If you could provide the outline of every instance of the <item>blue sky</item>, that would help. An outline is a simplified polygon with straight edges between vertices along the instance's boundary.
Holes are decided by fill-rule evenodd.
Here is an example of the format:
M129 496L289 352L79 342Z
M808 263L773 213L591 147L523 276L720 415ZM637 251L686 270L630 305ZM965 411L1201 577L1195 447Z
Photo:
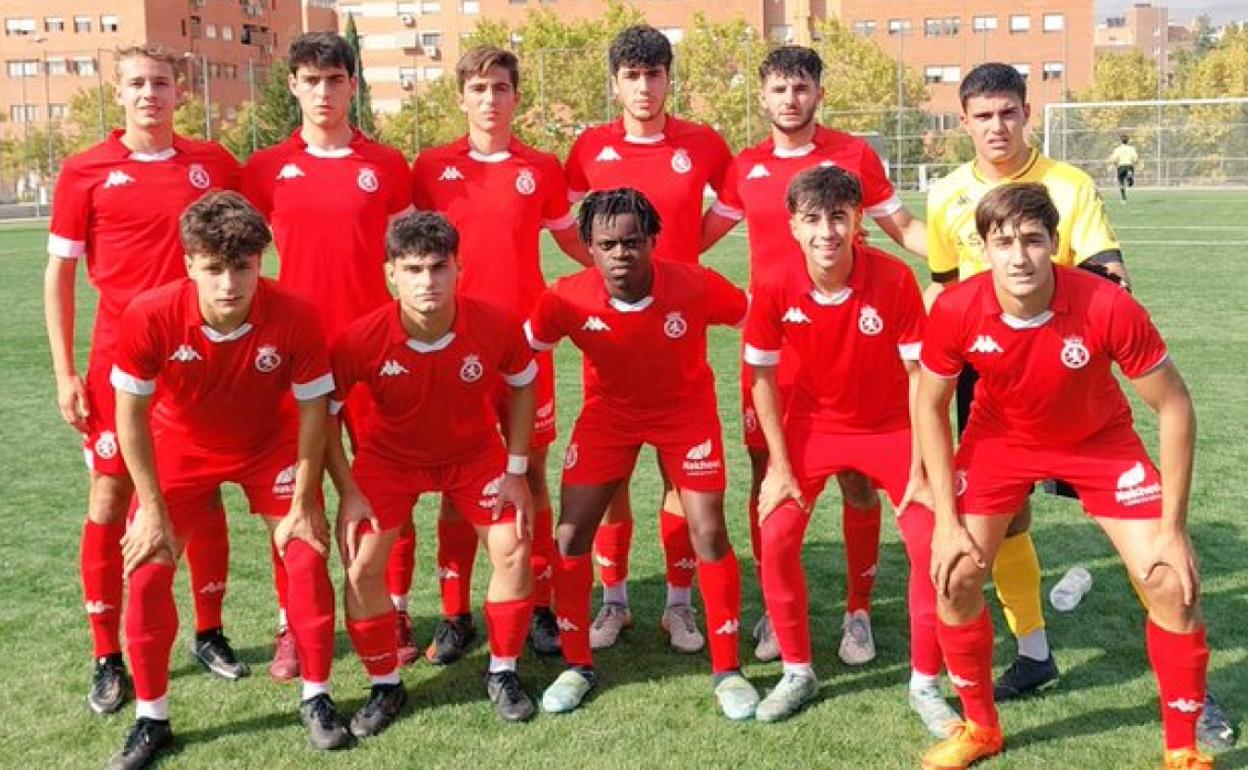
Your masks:
M1212 17L1215 23L1224 23L1229 21L1248 22L1248 3L1244 0L1152 0L1152 4L1169 6L1171 22L1183 24L1199 14L1206 13ZM1096 19L1099 24L1107 15L1118 14L1133 4L1134 0L1096 0Z

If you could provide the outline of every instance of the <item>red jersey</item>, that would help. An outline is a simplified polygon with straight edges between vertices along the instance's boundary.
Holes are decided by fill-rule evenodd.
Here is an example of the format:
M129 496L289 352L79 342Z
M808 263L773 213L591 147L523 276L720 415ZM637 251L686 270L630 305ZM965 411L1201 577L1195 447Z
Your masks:
M178 222L185 208L211 189L234 189L239 185L237 160L219 144L174 136L172 148L160 153L134 153L121 142L124 131L116 130L104 141L65 160L57 180L48 241L48 253L68 260L86 256L88 276L100 295L92 347L93 359L103 356L107 365L117 338L117 325L126 306L139 293L186 276Z
M355 130L348 147L330 153L307 145L298 129L288 140L252 155L243 171L243 192L270 221L280 262L279 282L319 307L330 340L359 316L391 300L384 276L385 236L389 219L410 207L410 184L406 160L399 151L372 140Z
M593 401L636 415L670 414L673 410L685 412L715 399L713 374L707 360L706 328L713 324L736 325L743 321L748 304L744 293L716 272L700 266L669 262L655 262L651 294L633 305L609 297L602 275L592 267L558 280L542 295L526 328L531 345L537 350L548 350L567 335L584 355L584 391L586 405Z
M482 302L460 297L451 331L432 344L412 340L402 325L397 301L375 310L349 326L333 345L332 362L336 386L331 410L337 411L358 384L367 388L374 403L374 416L356 448L358 461L383 461L390 465L429 466L457 463L481 454L485 445L501 443L493 397L503 382L516 388L533 382L537 369L519 319Z
M776 148L772 137L741 151L730 166L723 189L714 207L716 213L729 218L747 220L752 286L761 283L791 264L804 265L804 257L790 230L786 198L787 189L794 176L811 167L833 165L844 169L858 178L862 188L864 214L873 218L891 215L902 206L877 154L864 139L818 125L811 143L796 149Z
M309 400L329 394L334 388L317 308L287 292L270 279L261 279L246 322L229 334L222 334L203 323L195 283L187 278L140 295L125 311L111 380L116 389L140 396L157 395L152 412L153 430L165 440L225 454L255 454L264 448L296 437L298 424L288 399Z
M443 212L459 232L461 273L458 288L460 295L495 304L517 317L526 318L546 284L541 270L540 229L563 230L575 224L569 204L563 170L555 156L531 148L514 138L505 151L486 156L471 149L466 137L450 144L422 152L414 162L412 196L417 208Z
M653 137L632 137L625 132L622 119L585 130L575 141L566 160L568 186L574 200L591 191L627 187L638 189L658 211L662 226L653 255L655 259L694 263L699 260L704 193L708 185L718 194L723 188L727 169L731 161L731 152L723 138L709 126L668 116L663 132Z
M778 366L783 355L797 355L798 361L791 392L786 403L786 421L824 433L883 433L909 428L908 376L903 361L918 361L923 334L924 308L920 289L909 266L890 255L866 246L855 246L853 266L845 289L832 297L817 291L806 269L791 268L784 279L754 287L744 338L744 362L756 366Z
M1145 310L1120 286L1078 269L1053 266L1056 285L1049 311L1027 322L1005 315L996 297L990 273L975 276L942 293L931 312L922 349L922 365L937 377L956 378L965 362L971 364L979 374L967 430L985 429L1006 433L1024 443L1077 444L1109 428L1132 428L1131 409L1110 367L1115 362L1127 378L1140 378L1163 364L1168 358L1166 346Z

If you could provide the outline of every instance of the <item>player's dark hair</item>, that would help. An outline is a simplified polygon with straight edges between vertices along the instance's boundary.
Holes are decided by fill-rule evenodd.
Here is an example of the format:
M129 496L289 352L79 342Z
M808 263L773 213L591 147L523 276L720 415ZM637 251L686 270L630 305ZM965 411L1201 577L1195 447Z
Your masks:
M1124 134L1120 136L1120 140L1122 144L1128 144L1129 142L1129 136L1125 134Z
M634 216L644 235L649 238L657 237L661 229L661 219L654 207L643 194L633 188L619 188L609 190L592 192L582 200L578 213L578 228L582 241L587 245L591 243L593 226L595 222L609 223L619 216L630 214Z
M785 45L772 50L764 59L758 68L759 82L765 82L769 76L775 75L786 78L811 78L816 84L820 83L823 67L823 63L817 52L807 46Z
M1006 183L995 188L985 195L977 207L975 214L976 228L980 237L986 240L991 231L1008 225L1016 228L1024 222L1040 222L1051 236L1056 236L1060 215L1046 187L1041 183Z
M461 57L456 66L456 74L458 89L461 93L469 79L478 76L486 76L491 69L500 67L507 71L513 89L518 90L520 81L518 59L514 53L494 46L482 46L470 50Z
M989 62L975 67L962 81L959 88L959 100L964 109L969 98L997 94L1009 94L1017 96L1020 102L1026 102L1026 79L1016 68L1008 64L997 62Z
M407 256L422 255L437 255L451 257L458 253L459 235L456 229L444 215L430 211L415 211L393 221L388 227L385 245L387 262Z
M622 66L644 68L661 66L670 73L673 59L673 50L670 42L664 34L649 25L634 25L623 30L615 37L610 46L608 54L610 72L613 77Z
M357 74L355 53L344 37L331 32L314 32L298 36L289 44L288 65L292 74L296 74L299 66L308 66L320 69L340 67L353 77Z
M188 255L208 255L220 258L233 267L238 267L248 258L262 253L271 241L270 229L261 214L241 195L232 191L214 191L206 194L186 208L179 220L180 237L185 251Z
M791 215L802 211L829 212L847 204L857 209L862 203L862 190L860 182L854 175L841 168L834 166L816 166L797 174L789 184L786 194L786 207Z

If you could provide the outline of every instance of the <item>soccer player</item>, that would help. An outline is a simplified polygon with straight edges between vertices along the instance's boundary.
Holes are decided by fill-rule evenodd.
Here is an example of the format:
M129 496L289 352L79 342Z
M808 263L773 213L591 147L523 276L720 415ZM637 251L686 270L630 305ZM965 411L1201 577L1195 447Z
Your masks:
M1117 181L1122 203L1127 203L1127 187L1134 187L1135 167L1139 159L1138 152L1130 143L1129 135L1123 134L1120 138L1120 144L1111 153L1109 162L1116 170Z
M1060 247L1060 214L1045 186L1034 182L1003 185L986 194L976 208L976 227L990 271L942 294L933 307L923 344L916 421L923 460L936 504L930 569L938 594L938 635L947 668L964 706L966 724L951 738L933 747L923 758L924 768L960 768L1001 751L1004 742L995 707L991 676L993 629L981 590L990 565L1035 481L1059 476L1073 486L1086 512L1095 519L1117 550L1147 608L1146 645L1158 681L1165 740L1164 768L1212 770L1213 759L1196 751L1196 725L1204 699L1208 650L1200 607L1196 556L1186 527L1195 440L1195 415L1187 389L1146 311L1121 287L1085 272L1053 264ZM1160 472L1133 429L1132 411L1112 372L1115 363L1159 421ZM969 362L980 372L976 405L955 455L948 413L960 369Z
M136 294L185 275L178 235L178 215L208 189L237 187L238 163L221 145L176 136L172 119L178 96L178 59L158 47L136 46L117 51L117 98L125 113L125 127L90 149L66 159L58 178L48 242L49 259L44 280L45 315L60 412L65 421L83 434L83 449L90 477L88 504L80 551L85 606L92 633L96 665L87 701L96 713L112 713L124 704L130 689L119 638L123 589L121 539L125 529L124 517L134 489L119 450L114 419L114 397L109 381L122 311ZM195 656L214 673L234 680L247 672L222 633L221 611L228 568L228 535L222 525L191 541L188 550L196 618ZM83 256L99 298L86 378L79 376L74 357L76 269Z
M555 714L575 710L596 683L589 626L592 583L591 542L610 501L630 476L642 445L655 446L662 469L679 492L690 522L700 589L707 614L715 695L724 714L734 721L752 716L759 694L740 673L739 652L740 569L724 523L725 466L712 372L707 362L706 335L710 324L741 324L746 312L746 296L720 275L700 266L652 258L661 225L657 211L640 192L626 188L592 193L582 200L577 224L596 266L557 281L541 296L528 324L529 341L535 350L549 350L566 335L581 350L585 360L584 405L565 454L555 578L555 602L564 660L569 666L543 694L542 708Z
M260 259L271 238L263 218L236 192L216 192L203 197L183 213L180 228L189 278L141 294L124 312L111 381L116 390L118 440L136 487L137 504L121 544L129 587L126 611L126 647L135 673L136 721L109 770L146 767L173 742L168 713L169 658L177 630L177 610L172 593L175 565L187 540L202 526L221 526L217 517L203 515L215 505L222 483L240 484L254 513L263 517L273 544L286 564L290 621L299 650L304 680L299 712L313 745L324 750L342 747L348 737L328 693L334 643L334 598L327 568L328 528L320 495L328 396L334 385L316 308L260 277Z
M926 493L921 462L911 434L910 395L917 385L924 312L921 292L908 265L858 241L863 190L855 175L843 168L818 166L795 175L786 196L792 234L804 255L804 265L754 285L744 340L744 361L752 368L759 423L767 439L770 460L760 495L763 593L785 666L781 681L758 706L756 719L774 722L791 716L814 696L818 684L812 666L806 583L801 561L802 541L816 500L830 476L850 468L886 490L898 512L897 520L911 565L908 589L912 667L910 703L932 733L946 738L959 719L941 696L938 683L941 661L935 628L935 598L928 572L933 518L929 507L912 501ZM782 401L776 373L785 356L796 356L794 383L787 402Z
M541 270L540 231L546 227L564 252L583 264L590 262L575 227L562 167L556 157L530 148L512 134L512 123L520 98L518 60L513 53L494 47L480 47L467 52L456 65L459 102L467 117L468 133L458 141L420 153L413 166L413 203L419 208L443 212L459 232L460 295L488 303L522 319L527 318L546 283ZM548 352L537 355L538 376L534 384L538 415L531 438L527 476L536 509L533 544L534 610L529 637L533 649L540 654L558 655L558 632L549 600L554 548L552 511L546 476L546 453L556 437L554 361ZM438 521L438 568L443 600L443 619L426 654L433 663L446 664L460 657L474 632L470 602L470 584L478 537L472 526L446 504ZM498 406L506 427L509 389L499 390Z
M391 218L410 209L410 186L407 163L400 152L367 137L349 123L349 109L357 87L355 54L343 37L330 33L309 33L292 40L289 51L289 88L301 107L302 125L286 141L253 154L243 170L243 192L270 222L280 263L278 281L318 307L330 343L351 321L391 301L383 273L385 229ZM282 610L275 639L275 654L269 672L274 679L285 680L299 675L299 664L286 621L282 561L273 553L275 584ZM370 405L363 390L347 405L347 428L357 432L369 418ZM396 615L396 633L407 662L416 657L408 613ZM408 526L400 548L412 559L415 538ZM407 586L391 592L406 597Z
M485 688L500 717L507 721L526 721L536 710L515 673L532 612L530 550L533 510L526 475L535 411L533 384L538 369L523 333L522 320L497 307L457 294L459 238L444 216L422 210L393 222L387 240L386 274L397 290L398 301L373 311L350 326L334 344L335 412L357 384L370 390L377 417L359 438L354 466L348 470L340 435L331 424L329 468L341 498L337 530L347 577L345 601L349 636L373 682L370 696L351 721L352 732L360 738L378 733L395 718L406 698L399 676L392 606L385 591L384 570L394 540L421 495L440 491L474 528L494 567L485 602L491 652ZM494 403L500 387L507 387L507 446L500 440Z
M566 163L569 190L575 199L590 191L630 187L643 194L660 215L664 227L654 247L655 260L697 263L700 252L705 188L721 191L732 154L722 137L711 127L667 115L665 105L671 84L673 53L669 40L655 28L639 24L621 31L612 42L608 56L613 88L622 111L620 119L584 131L571 148ZM706 644L691 607L691 588L697 561L679 496L666 481L660 517L660 529L665 561L667 600L661 623L676 651L697 652ZM627 592L628 560L632 537L633 523L626 483L621 485L595 541L593 554L601 569L604 602L590 632L595 650L612 646L632 621ZM656 377L678 376L673 372L656 371Z
M804 264L803 255L790 230L791 213L786 209L786 189L797 173L814 166L834 164L859 178L865 212L899 245L920 256L925 255L925 226L900 202L877 154L865 140L820 125L814 120L824 93L821 83L823 63L814 49L784 45L770 52L759 67L760 104L771 125L770 137L740 152L730 167L721 196L706 217L703 233L704 249L720 239L743 217L748 224L751 287ZM862 665L874 658L875 651L870 619L870 604L878 557L880 522L880 499L868 478L849 470L836 474L842 496L842 525L847 557L847 599L839 657L849 665ZM744 440L751 459L751 482L748 510L756 568L761 568L758 532L758 494L767 464L767 446L752 400L752 379L749 365L742 365L742 407ZM765 613L754 627L756 657L766 662L781 655ZM782 356L777 375L782 404L792 385L796 356Z
M1090 176L1075 167L1049 159L1027 144L1026 128L1030 113L1024 77L1011 65L988 62L973 69L960 85L961 121L974 146L976 157L930 187L927 206L928 260L933 282L927 292L928 305L943 291L987 269L982 240L975 227L975 207L987 192L1000 184L1019 181L1042 183L1049 191L1061 216L1054 260L1060 265L1099 264L1126 284L1127 276L1119 245L1108 222L1101 199ZM1018 655L998 680L996 698L1003 701L1054 685L1059 673L1048 644L1040 596L1040 566L1029 531L1031 507L1024 498L1021 514L1011 520L1010 529L993 567L993 581L1012 632L1017 637ZM974 363L961 369L957 392L958 426L965 427L977 378Z

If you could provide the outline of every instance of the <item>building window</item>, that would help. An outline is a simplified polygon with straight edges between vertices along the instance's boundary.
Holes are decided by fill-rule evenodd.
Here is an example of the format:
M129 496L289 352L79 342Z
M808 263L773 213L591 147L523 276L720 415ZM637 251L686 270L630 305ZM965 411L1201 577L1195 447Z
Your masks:
M925 81L928 84L947 83L956 83L960 81L960 67L955 65L928 65L924 71Z
M77 75L84 76L92 76L96 74L96 63L94 59L90 57L75 57L73 60L73 70Z
M418 70L413 67L399 67L399 86L405 90L410 90L414 87L418 77Z
M1064 14L1058 13L1047 13L1043 15L1042 23L1044 32L1059 32L1064 30L1065 26L1065 19Z
M1028 78L1030 73L1030 68L1028 64L1022 63L1017 63L1012 65L1020 75L1021 74L1024 78Z
M528 0L509 0L509 3L515 5L521 5L525 4Z
M995 31L998 27L998 17L994 16L975 16L973 19L973 32L982 32Z
M925 36L930 37L953 36L957 35L960 27L960 17L942 17L940 18L926 18L924 21L924 32Z
M11 122L20 123L33 123L36 119L36 105L30 104L15 104L10 106L10 113L9 118Z
M422 32L420 36L420 43L429 55L434 55L431 51L435 52L440 48L441 44L442 36L440 32Z
M68 74L68 63L66 59L62 58L49 58L47 61L47 71L50 76L54 75L59 76Z
M7 18L5 21L5 32L6 36L33 34L36 30L34 18Z
M422 14L436 14L441 13L441 2L438 0L425 0L419 4L419 12Z
M205 37L208 39L217 39L217 29L216 25L210 23L205 25L204 29L205 31Z
M888 23L888 35L902 35L909 34L912 28L911 21L907 19L890 19Z
M1011 15L1010 20L1010 33L1024 33L1029 32L1031 25L1031 21L1029 15Z
M423 79L427 81L431 81L439 79L443 76L444 71L442 67L424 67L422 73Z
M783 44L793 42L792 26L788 25L771 25L768 30L768 37L770 41Z
M232 27L228 25L222 25L221 30L221 36L222 40L227 41L233 41L234 35Z
M90 34L92 27L91 17L87 16L74 16L74 32L80 34Z
M100 18L100 32L117 32L119 27L118 17L114 15L102 15Z
M474 15L480 13L480 5L479 0L461 0L461 12L466 15Z
M45 17L45 32L63 32L65 28L64 17Z
M1064 62L1045 62L1043 65L1043 73L1042 77L1044 81L1055 80L1062 80L1064 76Z
M876 22L873 20L861 20L852 22L852 31L857 35L861 37L870 37L874 34L876 27Z
M48 117L52 120L60 120L65 118L67 114L66 104L61 104L54 103L48 105Z
M10 78L34 77L38 75L39 71L39 60L9 60L7 63L7 73Z

